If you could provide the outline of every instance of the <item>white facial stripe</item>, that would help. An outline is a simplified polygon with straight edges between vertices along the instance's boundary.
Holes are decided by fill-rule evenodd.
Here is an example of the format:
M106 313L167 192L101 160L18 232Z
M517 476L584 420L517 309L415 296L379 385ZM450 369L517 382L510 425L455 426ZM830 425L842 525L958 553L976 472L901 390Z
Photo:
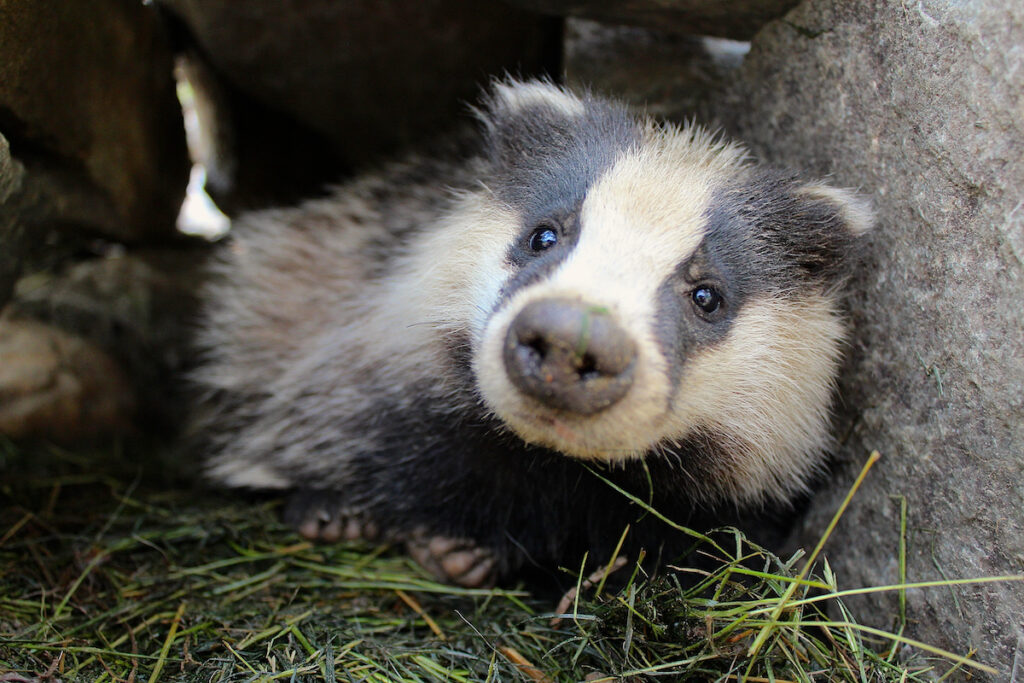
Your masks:
M830 298L816 293L797 297L756 299L745 304L724 341L690 358L674 399L673 421L668 438L681 438L693 428L702 427L730 439L731 462L717 463L721 476L708 483L709 491L747 502L759 502L766 497L785 499L805 483L826 443L828 411L844 328Z
M653 314L656 290L664 279L699 246L704 234L703 211L708 200L710 179L707 173L691 167L680 166L648 150L625 155L592 187L582 207L580 238L572 253L549 279L548 288L577 293L595 304L618 308L626 318L646 320Z
M701 244L706 228L704 215L714 184L736 175L742 166L743 152L740 147L718 144L700 128L661 128L651 124L643 132L644 144L625 153L589 190L581 212L581 235L573 252L549 280L550 288L577 294L596 304L616 308L625 319L646 321L653 318L657 287Z

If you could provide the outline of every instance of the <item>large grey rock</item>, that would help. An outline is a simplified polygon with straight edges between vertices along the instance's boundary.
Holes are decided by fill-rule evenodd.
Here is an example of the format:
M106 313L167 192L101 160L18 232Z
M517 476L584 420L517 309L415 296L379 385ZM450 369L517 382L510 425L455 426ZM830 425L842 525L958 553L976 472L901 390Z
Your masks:
M745 40L750 38L765 23L781 16L789 9L796 5L799 0L633 0L626 2L619 0L506 0L513 4L540 12L592 19L606 22L641 26L688 35L705 35Z
M4 204L0 228L15 222L31 242L42 242L42 231L53 226L104 234L113 238L134 241L171 236L187 183L189 166L172 71L172 57L153 11L136 0L108 0L99 4L88 0L0 0L0 130L25 173L17 190L11 192Z
M812 544L871 449L884 455L829 545L829 560L847 586L897 581L898 495L909 504L908 580L1024 573L1024 3L995 0L922 0L911 5L893 0L809 0L758 35L735 83L707 111L768 161L832 177L832 183L863 189L873 200L879 214L869 260L855 281L851 364L842 381L839 434L851 434L839 453L839 475L814 501L802 539ZM910 592L907 605L911 636L963 652L977 647L979 659L1001 669L1005 681L1024 630L1024 586L1008 583ZM860 611L890 625L897 611L894 595L872 597L870 609Z
M160 0L161 5L182 24L195 46L190 55L190 74L196 79L210 126L220 131L209 157L211 194L228 210L289 199L318 190L329 176L362 166L467 117L466 100L475 101L486 78L508 72L529 75L543 71L556 47L558 22L498 2L471 0L298 0L286 3L269 0Z

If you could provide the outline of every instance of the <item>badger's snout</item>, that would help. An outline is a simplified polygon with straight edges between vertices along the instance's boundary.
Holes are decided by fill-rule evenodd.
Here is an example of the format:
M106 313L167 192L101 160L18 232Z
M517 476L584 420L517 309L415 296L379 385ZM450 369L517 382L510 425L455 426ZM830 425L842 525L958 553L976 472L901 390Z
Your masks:
M576 300L560 298L535 300L525 306L510 324L504 347L504 362L510 381L522 393L550 407L585 415L599 412L613 405L627 393L633 381L633 373L637 352L635 343L628 333L617 324L605 309Z

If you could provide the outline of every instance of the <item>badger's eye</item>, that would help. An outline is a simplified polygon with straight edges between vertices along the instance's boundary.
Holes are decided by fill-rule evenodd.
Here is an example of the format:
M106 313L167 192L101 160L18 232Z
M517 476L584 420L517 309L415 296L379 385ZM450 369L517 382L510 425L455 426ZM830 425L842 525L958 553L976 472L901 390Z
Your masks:
M558 233L556 229L548 225L541 225L532 232L529 239L529 248L536 252L544 251L554 246L558 241Z
M693 290L691 297L694 304L706 314L714 313L720 307L722 299L720 294L712 287L706 285L702 285Z

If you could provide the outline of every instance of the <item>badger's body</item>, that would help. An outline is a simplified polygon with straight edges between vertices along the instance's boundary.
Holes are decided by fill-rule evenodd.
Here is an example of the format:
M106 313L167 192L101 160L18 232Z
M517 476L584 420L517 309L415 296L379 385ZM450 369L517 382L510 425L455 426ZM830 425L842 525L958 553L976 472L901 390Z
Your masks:
M206 392L199 423L212 445L209 474L228 486L293 490L288 516L307 537L371 536L406 542L415 557L443 578L474 586L531 566L577 565L584 551L604 560L629 523L628 548L673 553L681 547L670 528L612 488L611 481L680 523L710 524L721 511L785 500L804 488L827 446L829 404L844 331L837 300L850 245L869 225L868 210L844 191L751 166L739 147L718 142L698 128L662 126L635 117L619 106L540 83L496 85L480 113L486 129L478 149L444 160L413 158L339 188L331 197L290 209L256 213L236 222L234 239L214 274L199 340L206 360L195 376Z

